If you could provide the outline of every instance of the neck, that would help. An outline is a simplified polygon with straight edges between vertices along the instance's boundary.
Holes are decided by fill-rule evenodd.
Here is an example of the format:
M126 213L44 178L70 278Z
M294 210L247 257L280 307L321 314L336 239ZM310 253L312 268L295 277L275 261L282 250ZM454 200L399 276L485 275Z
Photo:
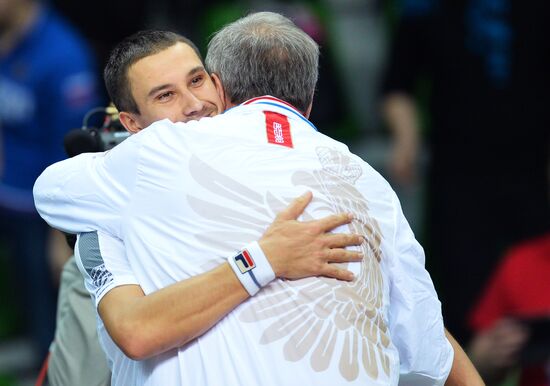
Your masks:
M33 24L36 19L40 7L38 3L33 1L23 1L17 4L9 16L7 16L4 24L0 30L0 55L2 56L7 54L14 48L21 38Z
M227 110L238 105L229 100L229 98L225 95L223 99L225 110Z

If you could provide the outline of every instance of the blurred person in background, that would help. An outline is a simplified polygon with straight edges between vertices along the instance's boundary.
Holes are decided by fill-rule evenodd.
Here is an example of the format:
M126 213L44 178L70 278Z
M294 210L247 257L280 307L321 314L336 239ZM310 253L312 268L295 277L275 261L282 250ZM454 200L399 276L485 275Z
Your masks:
M69 25L44 3L33 0L1 0L0 5L0 240L4 254L8 255L3 276L12 279L8 287L10 294L0 294L0 318L10 319L13 305L18 305L23 316L23 333L29 334L36 346L39 356L45 354L53 337L55 310L55 292L47 256L48 247L56 252L58 246L65 246L63 237L48 228L35 211L32 195L32 187L35 179L47 165L64 158L63 145L63 135L72 128L80 127L85 113L99 102L92 55L85 43Z
M395 183L406 185L414 182L419 159L421 130L426 132L430 151L427 203L427 264L434 273L434 281L441 295L446 325L459 341L465 342L469 335L465 316L505 248L524 238L540 234L549 229L549 207L547 197L546 163L548 151L548 106L550 102L550 57L546 38L550 33L549 13L550 5L547 1L482 0L445 1L433 0L398 0L401 18L396 31L385 84L384 115L395 140L390 166ZM423 112L430 130L418 123ZM422 95L423 109L419 108L418 95Z
M523 242L509 250L490 280L477 305L470 316L470 323L476 334L470 343L469 354L472 361L488 385L496 385L516 370L520 369L519 386L550 386L550 347L548 340L550 321L550 232L543 236ZM528 320L546 321L542 328L547 331L546 336L539 336L535 326L529 327ZM529 351L528 342L530 338L535 347Z

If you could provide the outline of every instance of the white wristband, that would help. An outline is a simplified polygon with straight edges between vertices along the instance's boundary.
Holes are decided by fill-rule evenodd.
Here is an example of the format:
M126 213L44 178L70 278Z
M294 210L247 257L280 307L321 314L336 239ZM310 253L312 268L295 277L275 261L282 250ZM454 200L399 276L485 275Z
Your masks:
M228 258L228 261L235 274L249 294L253 296L263 287L275 279L275 274L269 262L263 252L261 248L257 242L252 242L245 247L240 253L235 256Z

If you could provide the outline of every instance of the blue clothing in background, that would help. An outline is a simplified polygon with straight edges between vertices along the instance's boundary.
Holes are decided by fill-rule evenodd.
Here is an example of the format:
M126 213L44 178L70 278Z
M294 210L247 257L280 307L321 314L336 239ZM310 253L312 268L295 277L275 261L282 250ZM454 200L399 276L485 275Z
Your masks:
M69 129L80 127L84 114L91 108L98 105L97 81L91 54L83 40L57 15L51 9L43 8L35 24L8 55L0 58L0 156L0 207L7 208L20 212L34 212L31 189L36 178L46 166L65 157L63 146L63 136Z
M45 354L53 338L56 294L47 257L48 228L35 211L32 193L33 182L47 166L66 157L63 148L63 136L71 129L80 127L85 113L99 104L97 76L93 57L84 40L58 15L49 8L41 6L34 22L23 36L19 38L12 50L0 58L0 239L2 250L8 253L10 272L6 277L13 287L9 295L20 305L23 318L23 332L32 338L40 357ZM2 300L8 294L0 294L0 307L5 309Z

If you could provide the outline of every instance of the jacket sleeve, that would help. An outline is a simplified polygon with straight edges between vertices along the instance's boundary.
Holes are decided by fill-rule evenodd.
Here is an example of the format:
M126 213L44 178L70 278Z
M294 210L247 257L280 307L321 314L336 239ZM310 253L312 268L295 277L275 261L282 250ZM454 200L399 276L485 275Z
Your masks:
M123 241L102 232L93 231L79 234L75 249L75 259L78 267L84 279L85 286L91 296L96 307L97 307L104 296L112 289L124 285L140 285L133 272L131 265L127 257Z
M68 233L79 233L97 230L103 230L107 233L120 238L120 220L131 197L136 178L139 159L139 146L132 137L125 141L110 151L102 153L86 153L51 165L40 175L34 185L33 192L36 209L45 221L53 227Z
M390 290L390 314L389 321L392 340L398 350L400 359L400 385L416 386L443 385L448 377L453 361L453 350L445 335L441 306L431 279L424 266L425 259L423 249L417 241L401 210L398 200L394 197L396 212L396 229L393 240L395 255L391 262L392 275Z

